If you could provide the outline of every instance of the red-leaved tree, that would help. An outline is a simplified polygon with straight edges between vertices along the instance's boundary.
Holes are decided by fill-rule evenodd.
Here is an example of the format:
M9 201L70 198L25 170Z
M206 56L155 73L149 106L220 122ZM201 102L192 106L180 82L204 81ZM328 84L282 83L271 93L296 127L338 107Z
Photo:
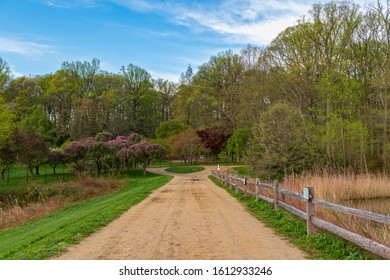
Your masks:
M197 133L200 138L201 138L201 142L203 147L210 150L213 155L218 156L218 155L226 146L226 144L231 134L230 130L223 127L212 127L201 130L198 130Z

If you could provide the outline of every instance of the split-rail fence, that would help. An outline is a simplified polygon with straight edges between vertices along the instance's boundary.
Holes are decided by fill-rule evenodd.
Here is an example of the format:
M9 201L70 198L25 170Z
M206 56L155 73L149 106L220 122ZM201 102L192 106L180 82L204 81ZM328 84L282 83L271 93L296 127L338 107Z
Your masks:
M386 259L390 259L390 247L365 237L341 227L324 220L316 216L315 205L325 207L334 211L339 212L346 213L350 215L385 224L390 225L390 216L339 205L322 200L315 199L314 188L309 187L304 189L303 194L295 192L282 188L276 180L273 184L262 182L258 179L253 180L224 172L214 170L211 174L223 183L233 188L238 192L240 191L249 196L250 195L274 204L275 209L281 207L307 221L307 235L315 234L315 227L328 231L345 239L359 246L368 251ZM299 200L306 204L306 212L280 200L281 196L289 196ZM262 189L267 189L269 195L260 194Z

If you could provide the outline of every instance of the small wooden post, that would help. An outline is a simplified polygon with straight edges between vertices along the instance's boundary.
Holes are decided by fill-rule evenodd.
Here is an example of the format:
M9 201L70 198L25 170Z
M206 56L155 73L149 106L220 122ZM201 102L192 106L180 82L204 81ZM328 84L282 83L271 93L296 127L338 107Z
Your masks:
M315 234L315 227L313 223L312 222L312 217L314 216L315 212L315 206L312 201L314 199L314 195L315 193L314 188L310 187L308 187L304 189L304 195L307 201L307 235L311 235Z
M277 210L278 210L279 206L278 207L279 195L279 184L278 180L275 180L274 183L274 209Z
M227 175L229 176L229 186L231 190L232 187L232 178L231 174Z
M247 183L247 179L245 176L243 184L244 186L244 195L247 196L247 185L246 187Z
M235 180L235 188L236 192L240 192L238 190L238 175L236 175Z
M256 200L260 199L259 198L258 196L259 192L259 188L258 183L259 185L259 180L257 177L255 181L256 196Z

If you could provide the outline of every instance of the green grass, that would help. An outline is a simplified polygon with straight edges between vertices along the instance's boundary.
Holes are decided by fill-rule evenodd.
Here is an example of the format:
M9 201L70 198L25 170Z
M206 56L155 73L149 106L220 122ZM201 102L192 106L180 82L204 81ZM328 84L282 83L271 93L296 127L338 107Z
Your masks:
M214 176L208 177L218 186L224 189L241 202L253 216L265 223L269 227L273 229L276 233L288 239L289 241L308 254L308 258L313 259L340 260L365 260L380 259L379 257L371 255L353 244L348 242L343 239L328 233L321 231L316 235L308 236L306 233L306 222L296 217L291 213L282 209L275 211L272 204L261 200L257 201L254 197L246 197L241 193L237 193L233 190L219 182Z
M197 172L204 170L204 167L198 166L178 166L174 167L166 168L165 171L173 173L184 174L192 173Z
M243 176L247 176L254 177L254 175L252 171L251 171L249 166L240 166L232 168L239 173L238 174L238 175Z
M11 192L18 192L23 191L30 185L37 184L41 185L46 184L57 182L68 181L74 178L76 176L69 172L68 168L64 168L61 166L57 167L55 176L53 173L53 169L49 166L42 166L40 169L40 174L32 178L25 167L17 166L11 166L8 173L8 169L5 173L5 179L1 180L0 178L0 194L7 194Z
M45 259L57 254L64 250L68 245L76 243L93 232L115 219L132 206L138 203L148 196L153 190L162 186L171 180L171 176L151 174L142 177L142 171L138 170L134 170L130 172L130 178L128 184L118 191L111 194L79 203L49 215L43 218L18 227L13 228L0 231L0 259Z
M270 181L276 178L271 178L273 177L269 174L270 173L265 171L261 172L258 174L253 171L250 166L240 166L236 167L233 167L233 170L237 171L237 174L241 176L251 177L254 178L258 177L261 181L266 182Z

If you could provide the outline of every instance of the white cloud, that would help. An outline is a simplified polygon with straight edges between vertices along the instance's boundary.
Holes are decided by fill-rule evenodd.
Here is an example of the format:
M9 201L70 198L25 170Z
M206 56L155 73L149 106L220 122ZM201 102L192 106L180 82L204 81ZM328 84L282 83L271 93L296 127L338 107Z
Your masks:
M18 78L20 77L25 76L25 75L21 73L16 70L16 66L12 64L10 66L11 71L14 76L14 78Z
M225 0L221 4L212 6L208 3L203 5L194 3L183 2L140 0L111 0L115 3L137 11L148 12L153 12L166 15L169 19L177 24L185 26L197 33L208 31L214 32L222 36L223 40L229 43L244 43L267 44L273 39L282 31L289 26L296 24L299 17L307 13L310 8L308 1L288 0L272 0L268 1L248 0Z
M41 55L49 52L53 52L53 47L49 45L34 42L26 40L14 39L12 38L0 37L0 52L17 54L31 57L32 56Z
M148 71L154 79L158 79L159 78L175 82L179 82L180 76L180 74L174 73L162 72L153 70L149 70L151 71ZM184 68L183 73L185 70Z

